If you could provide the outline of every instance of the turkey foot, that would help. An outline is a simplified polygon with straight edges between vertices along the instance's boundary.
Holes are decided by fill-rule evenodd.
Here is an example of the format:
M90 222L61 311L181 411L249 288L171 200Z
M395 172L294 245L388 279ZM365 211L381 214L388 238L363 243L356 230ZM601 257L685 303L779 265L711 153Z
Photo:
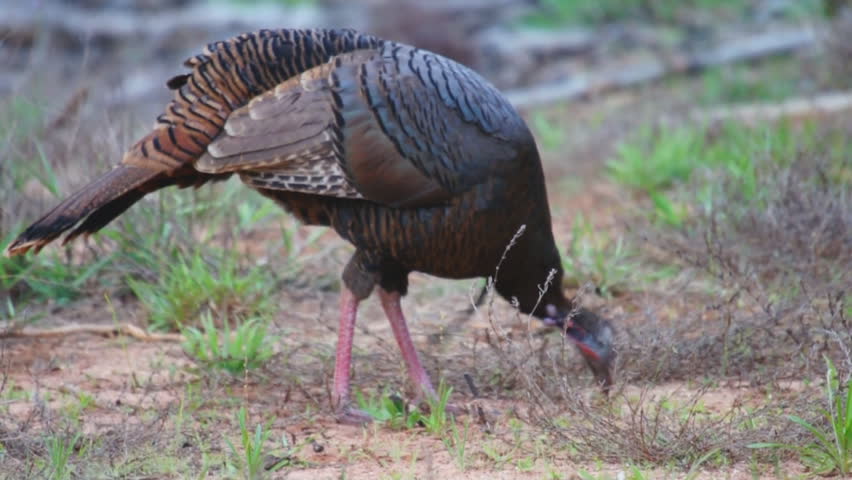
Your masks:
M412 344L399 303L412 271L456 279L492 277L499 259L504 259L499 280L494 275L493 290L526 313L558 327L577 345L604 390L611 388L614 356L611 325L592 314L575 316L577 305L561 290L564 271L554 238L544 172L534 137L522 116L492 84L465 66L426 50L346 29L264 29L212 43L184 63L189 70L165 82L174 95L152 130L126 150L120 163L56 205L17 236L5 249L6 256L21 255L61 239L61 244L97 232L148 194L167 187L195 187L237 175L246 185L273 200L304 224L332 228L357 250L345 269L332 400L337 411L349 411L352 336L357 307L378 285L387 287L380 294L416 390L427 395L434 391ZM222 208L237 208L228 201Z
M432 384L428 374L420 361L409 332L405 318L401 308L401 295L397 292L389 292L379 287L379 295L382 307L389 321L407 367L410 379L417 391L413 404L419 407L423 405L437 404L440 399ZM444 406L447 413L459 415L467 412L464 408L450 404Z
M365 425L373 422L374 418L367 412L357 408L350 403L346 403L337 407L335 411L335 418L339 423L351 425Z
M422 412L431 412L432 408L432 405L437 405L438 401L437 397L432 397L430 398L421 396L416 398L413 404L417 406ZM449 415L458 416L464 415L469 413L468 409L459 405L453 403L449 403L443 407L444 412Z
M440 399L439 395L430 384L426 387L419 389L419 392L411 403L412 406L415 406L422 411L427 412L431 412L433 405L440 405ZM442 408L446 413L457 416L468 413L468 409L464 407L449 402Z

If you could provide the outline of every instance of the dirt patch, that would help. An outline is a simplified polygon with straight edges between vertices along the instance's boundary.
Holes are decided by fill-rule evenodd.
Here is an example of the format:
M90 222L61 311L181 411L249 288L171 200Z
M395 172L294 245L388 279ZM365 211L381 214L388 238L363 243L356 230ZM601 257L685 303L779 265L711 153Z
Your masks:
M211 479L227 476L232 453L226 439L239 445L238 408L247 407L250 427L263 423L271 433L267 450L292 461L272 478L310 479L575 478L582 469L603 478L630 478L634 465L647 478L680 478L708 452L676 452L676 460L628 461L635 456L608 448L581 450L591 443L564 435L571 423L592 425L585 433L603 435L592 423L606 417L617 423L608 433L623 441L634 433L620 421L631 405L661 409L676 428L683 414L713 420L741 411L773 407L778 415L759 417L760 439L769 440L788 423L780 415L797 409L799 397L820 398L819 384L792 359L798 352L772 351L763 331L746 322L761 313L756 303L730 301L700 276L657 284L655 289L635 285L609 296L572 284L569 292L580 294L584 305L603 311L620 330L620 377L613 403L604 401L573 346L496 298L471 314L466 312L482 285L482 280L448 281L413 273L409 295L403 303L416 344L430 373L453 387L453 403L482 406L482 413L459 418L456 433L429 434L421 427L398 431L384 424L357 428L333 422L328 396L337 334L338 279L352 249L329 231L307 246L310 229L295 230L293 220L283 216L236 235L229 218L220 225L189 228L187 244L193 248L224 247L265 268L281 287L273 294L277 309L268 333L279 338L273 359L260 370L236 377L200 368L188 359L180 345L81 335L54 339L2 341L3 384L0 388L0 436L9 455L0 457L0 473L13 472L11 478L39 478L36 459L47 458L44 438L79 431L90 441L86 463L103 463L102 477L121 477L120 468L150 478L180 478L205 469ZM672 96L669 85L597 98L540 112L566 131L561 146L542 150L557 244L570 245L576 218L582 216L596 231L613 239L636 234L630 228L647 204L608 179L604 166L619 142L663 110L677 110L685 100ZM392 333L375 298L361 306L354 350L354 388L372 394L407 391L405 372ZM146 314L125 288L106 304L97 285L71 304L33 306L24 315L44 313L37 326L113 322L113 317L144 326ZM105 146L54 138L46 148L56 157L63 192L122 151L118 134ZM804 468L784 454L752 461L745 451L705 461L696 478L766 478L804 474ZM29 185L10 207L30 219L51 199L44 189ZM661 264L675 259L667 244L648 242L634 246ZM89 264L103 251L80 242L71 247L74 263ZM725 313L737 311L740 330L725 331ZM276 273L302 261L294 274L282 280ZM463 375L474 380L481 398L475 399ZM290 246L283 245L282 235L294 231ZM730 351L724 349L728 337L738 341ZM129 137L134 129L125 125L120 134ZM103 119L90 127L105 127ZM93 163L74 162L91 157ZM719 360L730 353L730 363Z

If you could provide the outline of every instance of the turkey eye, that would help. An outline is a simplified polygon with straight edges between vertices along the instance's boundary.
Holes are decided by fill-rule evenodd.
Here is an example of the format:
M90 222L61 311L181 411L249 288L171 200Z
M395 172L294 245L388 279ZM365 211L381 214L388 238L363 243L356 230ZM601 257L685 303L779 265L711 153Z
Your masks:
M340 293L339 326L331 399L339 422L366 423L374 418L357 407L350 393L353 340L359 305L375 288L419 400L447 402L433 387L412 340L401 305L411 271L452 279L489 278L476 307L492 288L525 315L534 315L575 342L605 390L612 384L612 331L608 323L585 309L576 310L561 288L564 272L552 228L542 165L535 142L523 118L496 88L467 67L431 52L349 30L259 30L211 44L184 64L192 70L172 78L165 84L177 92L152 129L123 155L121 163L72 194L21 233L4 250L8 257L36 251L68 231L61 243L96 232L148 194L168 186L190 187L238 175L244 183L275 201L305 224L331 227L356 249L343 271ZM495 276L504 259L508 259L500 280ZM545 290L534 288L548 275ZM405 412L402 399L393 408Z

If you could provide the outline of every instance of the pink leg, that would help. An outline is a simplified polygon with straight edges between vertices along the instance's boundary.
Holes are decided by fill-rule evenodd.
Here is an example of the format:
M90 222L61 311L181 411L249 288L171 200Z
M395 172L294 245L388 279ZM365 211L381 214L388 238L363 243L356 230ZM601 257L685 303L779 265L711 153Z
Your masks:
M343 285L340 296L340 317L333 384L332 401L340 422L357 424L369 422L372 418L367 414L351 407L350 384L351 356L357 311L360 300L347 288Z
M435 398L436 394L428 375L421 363L412 341L400 303L401 297L398 292L389 292L379 287L379 296L384 311L389 320L395 337L407 366L409 376L415 387L419 390L419 394Z

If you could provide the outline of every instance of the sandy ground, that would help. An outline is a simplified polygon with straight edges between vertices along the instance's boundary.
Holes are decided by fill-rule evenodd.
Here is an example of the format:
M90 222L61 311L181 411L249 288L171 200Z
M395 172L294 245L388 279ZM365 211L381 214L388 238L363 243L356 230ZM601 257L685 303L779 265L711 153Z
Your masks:
M233 415L239 405L247 405L254 422L269 421L274 438L286 437L299 446L294 465L272 474L273 479L569 479L587 471L599 479L687 478L684 469L638 465L642 475L637 477L629 465L569 461L565 445L538 451L512 451L508 424L511 410L525 408L523 396L490 390L479 401L494 432L490 436L472 415L467 460L463 469L440 439L421 430L396 431L379 425L360 427L339 425L331 418L328 400L335 338L337 293L299 285L282 292L272 334L281 335L277 356L260 372L237 380L198 372L177 343L142 342L125 338L106 338L85 334L46 339L2 339L4 386L0 424L7 430L18 428L36 413L49 426L86 396L88 405L75 414L85 435L117 434L129 448L157 448L168 443L176 417L189 410L197 437L185 435L189 455L198 455L199 441L211 452L226 451L225 438L237 438ZM623 216L634 207L630 198L602 177L602 161L612 152L613 137L641 120L641 114L625 120L623 114L638 107L630 96L614 95L602 103L579 104L572 113L573 130L565 141L571 158L550 151L545 157L556 236L565 245L575 216L581 214L603 231L623 228ZM413 275L410 295L404 302L415 340L432 374L445 376L455 388L453 402L466 405L474 399L459 375L469 366L476 371L477 345L483 345L494 326L485 310L468 318L463 312L480 288L481 281L454 282ZM405 376L390 330L374 298L361 308L355 355L354 383L374 393L382 386L403 389ZM101 299L91 298L66 308L53 308L39 326L79 323L110 324L115 319L142 324L145 315L134 301L113 301L114 312ZM737 381L721 381L704 392L700 403L707 413L723 414L740 405L759 406L766 397L765 391ZM761 465L756 473L748 464L718 465L689 478L711 479L794 478L803 474L801 465L782 462L773 467ZM656 385L621 385L625 397L669 398L673 403L685 402L699 389L693 382L669 382ZM527 323L498 298L494 304L499 329L525 336ZM336 276L346 258L347 246L329 234L322 242L340 246L320 274ZM259 246L277 233L257 232L238 246L247 255L263 251ZM491 444L508 455L502 462L489 459L482 451ZM580 382L583 395L597 395L585 371ZM614 301L616 309L636 311L629 298ZM220 464L209 471L208 479L223 476ZM610 122L593 122L605 108ZM797 391L806 387L792 382L784 388ZM566 354L580 363L580 359L570 348ZM592 305L605 303L602 299L588 298Z

